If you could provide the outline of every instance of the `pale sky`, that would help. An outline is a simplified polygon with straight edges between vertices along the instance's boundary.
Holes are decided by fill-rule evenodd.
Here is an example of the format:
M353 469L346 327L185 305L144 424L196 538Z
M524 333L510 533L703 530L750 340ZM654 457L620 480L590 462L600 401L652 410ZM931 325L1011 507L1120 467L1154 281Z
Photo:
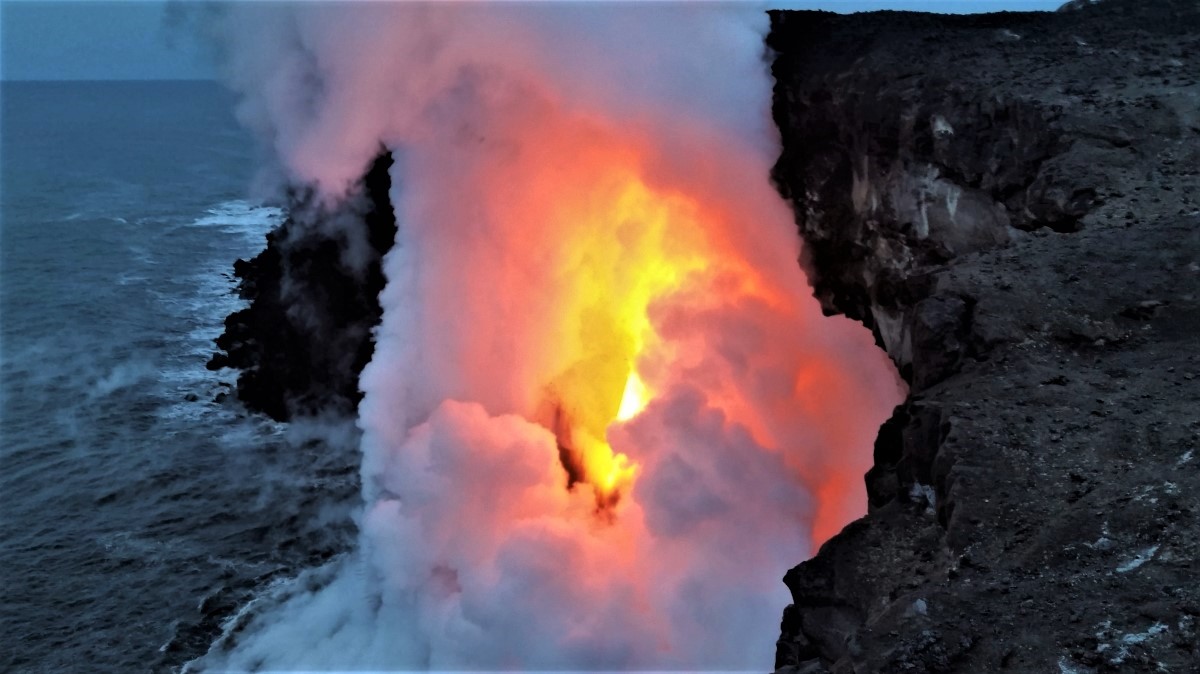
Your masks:
M0 78L13 80L146 79L213 79L214 71L205 49L179 18L181 11L197 5L181 0L171 3L160 0L114 2L110 0L0 0ZM841 12L899 9L941 12L1035 11L1056 9L1066 0L778 0L773 6L792 9L820 9Z

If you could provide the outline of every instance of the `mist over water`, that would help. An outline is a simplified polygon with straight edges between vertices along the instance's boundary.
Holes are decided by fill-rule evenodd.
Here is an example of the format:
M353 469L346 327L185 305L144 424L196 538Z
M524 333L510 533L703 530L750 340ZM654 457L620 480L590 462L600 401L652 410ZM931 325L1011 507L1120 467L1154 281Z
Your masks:
M235 6L217 19L240 117L271 149L276 162L261 178L314 185L329 203L339 200L382 145L395 153L392 200L401 231L384 265L388 280L374 358L362 375L362 510L355 553L272 590L196 667L218 669L542 669L763 668L769 664L785 594L781 574L866 508L863 481L876 431L903 394L894 370L861 324L822 316L798 262L801 249L789 211L767 180L778 146L769 119L770 84L762 39L767 17L756 7L713 4L388 4Z
M255 255L281 211L244 198L254 159L252 142L232 117L232 98L214 83L2 83L0 145L0 478L0 574L2 589L0 671L160 671L202 654L218 632L221 613L249 600L262 580L342 550L347 531L344 501L356 491L354 440L340 453L322 440L320 448L293 430L249 417L237 407L212 402L232 377L204 369L225 315L241 306L227 272L234 258Z

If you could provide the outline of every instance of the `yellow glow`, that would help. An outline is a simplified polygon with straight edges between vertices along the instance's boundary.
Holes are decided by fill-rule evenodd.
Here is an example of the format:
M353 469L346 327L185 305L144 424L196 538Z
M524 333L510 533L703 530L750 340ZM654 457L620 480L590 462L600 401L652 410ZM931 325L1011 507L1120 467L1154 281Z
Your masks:
M655 192L631 174L618 171L604 178L596 178L587 197L560 205L556 220L573 224L569 245L563 251L564 267L572 271L565 281L556 319L561 321L561 333L576 341L567 347L569 364L548 384L548 398L558 416L558 440L577 460L585 482L593 486L601 503L629 488L638 469L625 455L615 454L605 439L610 424L631 419L644 410L654 395L653 382L646 382L631 366L642 353L659 342L649 318L651 303L687 285L692 275L704 272L709 264L703 226L695 203L675 194Z
M625 385L625 389L617 416L617 421L627 421L641 412L649 402L648 395L645 385L635 371L631 371Z
M630 483L636 472L636 467L632 465L624 454L617 454L613 455L609 449L612 459L603 473L603 478L598 486L603 494L607 495L613 493L620 486Z

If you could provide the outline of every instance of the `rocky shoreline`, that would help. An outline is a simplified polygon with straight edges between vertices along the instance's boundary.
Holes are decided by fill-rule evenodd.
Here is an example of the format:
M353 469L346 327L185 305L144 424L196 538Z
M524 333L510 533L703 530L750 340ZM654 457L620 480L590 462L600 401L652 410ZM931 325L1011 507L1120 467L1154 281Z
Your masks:
M888 12L843 16L817 12L774 12L770 46L777 52L774 114L784 142L773 179L795 208L818 298L829 313L842 313L866 322L909 380L912 394L880 431L868 484L870 512L785 576L795 602L784 614L775 667L785 672L970 671L1198 671L1200 464L1200 22L1200 2L1108 0L1045 13L950 16Z

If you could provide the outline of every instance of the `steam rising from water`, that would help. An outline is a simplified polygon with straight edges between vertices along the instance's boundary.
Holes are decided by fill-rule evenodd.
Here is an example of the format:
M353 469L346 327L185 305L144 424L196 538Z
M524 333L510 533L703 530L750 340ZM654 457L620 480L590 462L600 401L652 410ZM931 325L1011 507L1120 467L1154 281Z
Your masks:
M223 17L233 85L242 94L241 117L271 143L284 179L315 184L329 202L340 199L382 144L397 153L392 199L401 226L396 247L385 261L384 314L374 359L362 375L363 497L360 546L349 561L294 584L233 643L217 644L205 665L254 668L761 668L770 664L780 611L788 599L779 577L864 508L863 474L870 464L873 435L902 395L892 368L860 324L822 316L797 262L800 252L792 217L766 178L778 146L769 121L770 84L763 56L764 13L745 6L599 4L243 5Z

